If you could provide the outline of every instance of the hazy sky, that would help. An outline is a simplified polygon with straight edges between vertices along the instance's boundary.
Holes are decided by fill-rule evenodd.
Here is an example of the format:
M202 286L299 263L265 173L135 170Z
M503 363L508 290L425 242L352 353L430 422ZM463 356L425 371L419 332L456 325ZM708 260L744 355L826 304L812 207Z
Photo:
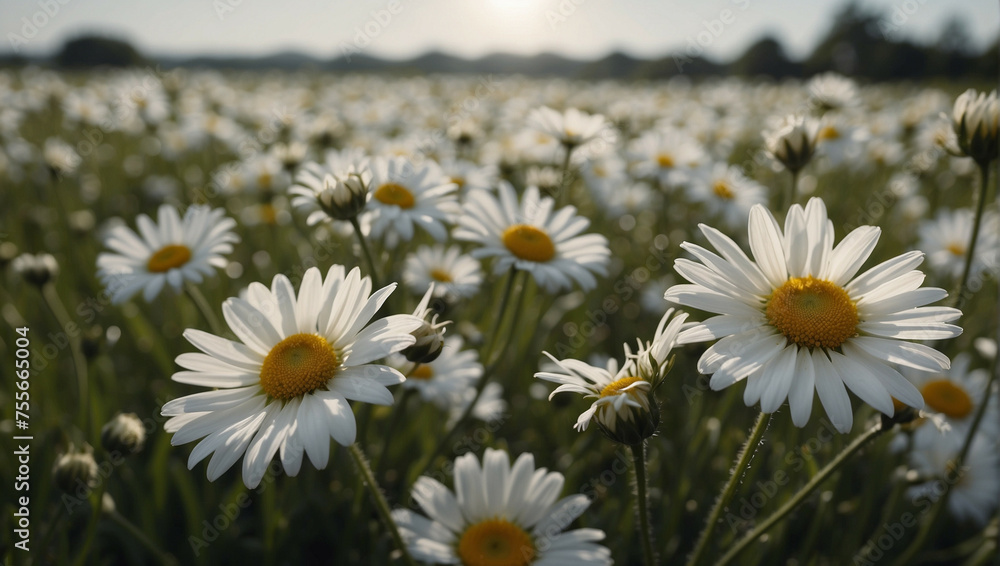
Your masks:
M262 54L292 49L322 57L340 54L348 48L379 56L410 57L433 48L470 57L496 51L530 54L545 50L576 57L594 57L619 49L641 56L653 56L700 43L710 56L726 59L738 53L766 32L777 36L795 58L808 53L829 26L833 15L843 6L841 1L796 0L341 0L0 0L0 28L5 38L0 51L11 52L13 43L23 52L42 54L53 52L68 35L94 31L127 39L148 54ZM956 14L965 21L978 49L992 42L1000 28L1000 8L995 0L866 0L861 5L880 9L900 36L927 42L936 39L944 21Z

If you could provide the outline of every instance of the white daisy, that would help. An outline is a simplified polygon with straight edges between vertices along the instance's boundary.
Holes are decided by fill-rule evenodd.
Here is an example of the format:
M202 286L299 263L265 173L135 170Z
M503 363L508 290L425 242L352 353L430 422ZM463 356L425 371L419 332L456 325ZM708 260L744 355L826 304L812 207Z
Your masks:
M894 414L892 398L919 409L925 404L918 390L889 364L896 364L927 372L939 372L950 367L948 358L932 348L904 340L932 340L956 337L962 329L949 323L962 314L954 308L923 306L948 296L941 288L919 288L925 276L916 269L924 254L910 251L855 276L872 252L881 232L877 227L861 226L850 233L834 248L834 230L822 199L812 198L804 209L796 204L788 211L783 232L768 210L759 204L750 211L749 240L755 261L751 261L731 239L711 227L700 225L702 232L722 256L685 241L681 246L702 262L680 259L675 262L675 271L694 284L673 286L664 295L671 302L717 314L681 334L680 344L720 339L698 361L698 371L712 375L710 386L717 391L747 378L744 400L749 407L760 401L762 412L773 413L788 398L793 423L803 427L811 414L814 388L834 426L842 432L850 431L854 419L845 385L872 407L890 416Z
M222 255L232 251L232 243L240 241L232 229L237 223L232 219L224 216L224 209L211 209L207 206L193 205L186 210L182 220L176 208L163 204L158 211L158 223L154 223L148 216L142 214L137 217L138 235L127 226L116 226L110 230L103 243L115 253L102 253L97 257L98 276L111 294L113 304L123 303L142 290L144 299L150 302L168 282L175 291L179 291L184 281L200 283L204 277L213 275L213 267L224 268L228 262Z
M295 184L289 188L289 194L293 195L291 202L294 207L307 214L307 225L312 226L329 219L348 220L357 216L365 207L370 197L369 187L372 175L367 167L367 160L361 155L346 152L342 153L329 152L324 163L312 162L304 163L295 175Z
M946 372L932 374L910 371L907 367L901 372L913 382L923 397L927 410L942 415L951 428L962 436L966 434L981 404L989 402L979 430L995 436L1000 423L997 418L997 408L995 403L990 403L991 397L986 393L990 375L986 368L970 369L972 359L969 354L962 352L952 360L951 368Z
M528 126L535 130L553 137L566 147L572 149L593 140L602 134L609 126L603 115L591 115L574 108L569 108L561 113L551 108L545 106L532 110L527 119Z
M451 222L458 213L459 207L456 195L457 185L449 180L435 163L429 161L417 167L404 157L374 159L371 165L372 176L371 185L372 197L369 201L369 215L371 219L371 235L377 239L386 234L386 244L393 248L399 239L410 241L414 235L414 223L423 228L437 241L443 241L448 235L444 224Z
M500 182L497 197L484 191L477 191L469 196L453 237L458 239L475 242L483 246L470 252L474 258L495 257L494 273L501 274L511 267L530 272L540 286L549 292L572 288L574 282L586 291L597 286L594 273L605 275L610 255L607 239L601 234L578 235L589 226L589 220L576 214L576 207L566 206L553 213L555 202L550 196L542 198L537 187L527 187L519 206L515 191L508 182Z
M503 397L503 387L495 382L490 382L484 388L470 414L473 418L487 422L495 422L502 418L507 410L507 404ZM452 404L449 410L448 419L446 423L446 428L452 428L476 396L476 387L468 387L458 395L452 398Z
M978 525L986 525L1000 500L1000 453L997 439L981 432L976 434L961 468L956 468L955 461L964 443L964 435L939 431L936 427L923 426L914 433L913 448L909 455L911 466L923 477L936 478L908 489L908 495L916 501L923 498L934 501L946 492L950 492L947 504L949 512L958 519L970 521Z
M355 441L356 423L348 399L390 406L394 399L385 386L403 383L404 377L394 368L370 363L415 343L412 333L422 322L411 315L394 315L370 322L396 286L392 284L371 294L371 281L356 268L345 274L344 266L334 265L324 279L317 267L307 270L297 295L286 276L276 275L270 289L259 283L250 284L246 299L230 298L222 306L227 324L240 341L232 341L191 328L183 336L203 353L182 353L175 361L188 370L173 374L173 381L217 389L180 398L163 405L162 414L169 417L164 430L173 433L172 445L179 445L204 437L188 458L189 469L211 454L206 474L213 482L243 455L243 480L249 488L257 486L278 450L287 475L297 475L305 452L318 470L328 465L330 437L346 447Z
M746 177L739 166L716 163L706 175L696 176L689 185L689 194L692 200L705 204L711 214L721 216L727 225L733 227L743 227L752 206L767 203L767 194L765 188L755 181Z
M605 368L595 367L575 359L558 360L547 352L543 352L556 364L560 371L543 371L535 374L536 378L560 384L550 395L549 399L561 392L573 392L583 394L585 398L597 398L590 407L579 416L574 428L581 431L586 430L593 418L611 434L615 434L620 426L632 426L650 415L652 408L649 401L651 391L662 377L670 352L687 317L686 312L674 317L674 309L668 309L660 322L652 341L644 345L640 342L637 353L633 355L629 346L625 345L625 361L619 370L617 359L609 359ZM657 414L652 416L658 422L658 409ZM648 434L655 432L655 427Z
M409 362L401 355L394 355L386 362L408 377L403 387L418 391L422 399L434 403L442 408L447 408L454 402L454 398L460 396L480 379L483 373L483 367L478 360L478 352L474 350L463 350L464 340L459 336L450 336L445 339L443 348L439 356L431 362L416 364Z
M686 132L673 128L647 131L629 144L629 155L635 164L634 171L636 176L644 178L657 178L664 187L680 186L689 180L691 172L707 163L707 156L702 146Z
M837 110L852 106L858 102L857 87L853 80L838 74L830 72L813 77L808 84L808 88L812 104L821 111Z
M416 251L407 256L403 272L403 279L413 292L419 294L425 293L431 285L435 285L435 296L441 297L468 298L474 296L478 291L483 278L480 263L475 259L463 253L458 246L419 246Z
M456 458L454 468L455 493L433 478L422 476L413 486L413 497L427 516L403 509L394 510L393 516L414 557L427 562L473 566L524 565L553 566L568 564L581 565L608 565L612 563L610 550L596 543L606 536L599 529L584 528L563 532L591 503L585 495L578 494L557 499L565 481L562 474L542 468L536 470L533 455L522 453L511 467L507 452L487 448L482 463L471 453Z
M927 254L929 264L935 271L956 279L960 277L965 265L965 260L974 225L974 212L970 209L959 209L955 210L939 209L934 220L922 220L918 229L919 239L917 248ZM998 223L995 213L987 212L982 219L983 227L980 232L970 272L973 277L992 266L996 267L997 255L1000 251L1000 244L997 240L995 227Z

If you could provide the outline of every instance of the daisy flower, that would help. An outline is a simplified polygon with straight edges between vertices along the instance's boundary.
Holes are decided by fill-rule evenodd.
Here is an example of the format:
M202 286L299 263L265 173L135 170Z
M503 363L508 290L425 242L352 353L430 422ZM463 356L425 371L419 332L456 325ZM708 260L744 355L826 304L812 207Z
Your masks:
M292 205L307 215L307 225L312 226L329 219L346 220L357 217L365 207L369 199L369 188L371 174L364 159L351 160L343 157L335 152L331 152L324 163L310 162L303 165L296 174L295 183L288 191L292 196Z
M532 110L527 119L530 128L554 138L567 148L571 150L596 138L609 127L604 116L599 114L591 115L574 108L569 108L561 113L547 106Z
M372 220L371 235L376 238L387 235L387 245L393 248L399 239L410 241L414 235L414 224L424 228L436 241L442 241L448 236L444 223L451 222L458 213L459 207L456 195L457 185L449 180L435 163L429 162L417 167L404 157L388 158L375 159L371 164L372 177L371 184L372 197L369 201L369 214Z
M464 254L458 246L434 245L436 246L421 246L406 257L403 273L403 280L414 293L425 293L431 285L435 285L435 296L446 297L468 298L474 296L478 291L483 278L480 264L476 259Z
M643 178L657 178L661 184L668 187L681 185L688 181L691 172L707 162L707 157L703 148L689 133L674 128L647 131L631 142L628 153L635 163L634 170L636 176Z
M986 524L995 510L1000 499L1000 456L996 438L980 432L974 438L961 469L956 469L955 461L963 445L964 436L951 431L943 433L934 427L923 426L914 433L913 450L909 453L910 465L923 477L937 478L909 488L908 494L918 505L920 499L935 501L946 491L950 492L947 503L948 510L956 519L969 521L979 525Z
M596 399L586 411L579 416L574 428L580 431L586 430L592 420L596 419L599 425L613 438L639 435L625 443L632 444L654 433L659 420L659 410L651 403L652 391L661 381L668 362L668 357L688 314L682 313L675 317L673 309L668 309L660 322L652 341L646 344L639 343L637 354L633 354L627 343L624 347L625 361L620 368L616 359L609 359L605 367L596 367L575 359L558 360L547 352L542 352L555 363L559 371L542 371L535 374L536 378L560 384L550 395L549 399L561 392L573 392L583 394L585 398ZM643 426L649 420L652 426ZM619 432L622 427L628 429Z
M470 194L453 237L478 243L481 247L471 252L473 257L495 257L494 273L501 274L511 267L530 272L539 285L549 292L571 288L574 282L585 290L593 289L597 283L593 273L605 275L610 255L607 239L599 234L579 234L589 226L589 220L576 214L576 207L566 206L553 213L555 202L551 197L541 197L537 187L528 186L519 205L515 191L508 182L500 182L496 196L481 190Z
M964 268L968 245L971 238L974 220L974 212L970 209L961 209L955 210L939 209L934 220L923 220L918 228L919 240L917 248L927 254L929 264L936 272L945 274L956 279L960 277ZM1000 250L995 234L996 230L991 228L997 224L995 213L987 212L983 218L984 229L980 233L970 272L973 277L989 268L991 261L995 266L997 254Z
M533 455L526 453L520 455L511 467L507 452L487 448L482 463L474 454L466 454L456 459L454 465L454 493L436 480L426 476L419 477L413 488L413 497L427 516L404 509L393 510L393 516L415 559L433 563L462 564L469 566L523 565L552 566L565 564L586 565L608 565L612 563L610 550L596 543L606 536L601 530L588 528L562 531L589 506L590 500L582 493L557 499L565 481L562 474L535 467Z
M417 364L407 361L402 355L394 355L386 362L408 377L403 388L416 390L423 400L434 403L442 408L448 408L454 403L455 397L459 397L479 380L483 373L483 367L478 360L478 353L474 350L462 350L464 342L460 336L451 336L445 339L443 348L439 356L431 362Z
M796 173L808 164L815 152L819 130L819 121L799 115L789 115L774 122L773 127L764 133L765 146L769 155L782 164L792 173Z
M169 401L161 410L169 418L163 429L173 434L173 446L201 439L188 458L189 469L211 454L206 474L214 482L243 455L243 481L250 489L258 486L271 460L278 452L286 474L296 476L306 453L317 470L328 464L330 437L346 447L355 441L356 423L348 400L391 406L394 398L385 386L402 383L405 377L392 367L370 363L415 343L411 333L422 321L410 315L394 315L372 322L372 318L395 288L394 283L371 294L371 281L356 268L345 274L344 266L333 265L324 279L316 267L307 270L297 295L287 277L278 274L269 289L260 283L251 283L246 299L230 298L223 305L224 318L239 341L233 341L191 328L183 336L203 353L184 353L175 361L187 370L173 374L173 381L215 389Z
M137 219L139 234L125 226L116 226L109 231L104 244L115 253L103 252L97 258L98 276L111 294L112 304L124 303L141 290L146 301L150 301L168 284L178 292L184 282L200 283L204 277L213 275L213 267L224 268L228 262L222 255L232 251L232 244L240 240L232 230L236 224L235 220L224 216L224 210L195 205L188 207L182 219L174 206L162 205L158 211L158 224L142 213Z
M812 104L822 112L843 109L855 105L858 101L857 87L853 80L838 74L830 72L815 76L808 82L808 88Z
M692 284L672 286L665 294L667 301L717 314L680 334L679 344L720 339L698 361L698 371L712 375L709 386L718 391L746 378L745 402L748 407L760 402L763 413L774 413L787 398L793 422L801 427L810 419L814 389L834 426L841 432L849 432L854 421L847 387L865 402L887 415L894 415L893 398L918 409L925 405L918 389L889 364L896 364L927 372L939 372L951 366L948 358L930 347L905 340L937 340L958 336L962 329L949 323L962 314L954 308L923 306L948 296L941 288L920 288L925 276L915 269L922 261L923 253L909 252L855 275L871 254L880 235L879 227L863 226L853 230L834 248L834 230L822 200L812 197L804 209L796 204L788 211L783 232L768 210L759 204L750 209L749 240L754 262L729 238L713 228L701 224L703 234L722 256L685 241L681 246L701 262L678 258L674 269Z
M996 417L996 403L989 404L991 399L988 393L989 373L987 369L982 368L971 370L971 356L964 352L954 357L949 371L936 374L931 374L911 371L907 368L903 368L903 374L913 382L920 392L925 402L926 410L942 415L953 430L964 436L981 404L988 403L985 416L981 423L979 430L995 435L1000 424Z
M705 204L711 214L721 216L726 224L733 227L742 226L748 216L750 208L756 204L764 204L768 198L765 188L755 181L746 177L739 166L717 163L707 175L696 177L689 185L689 195L692 200Z
M452 404L449 410L446 428L450 428L454 426L465 412L471 402L475 399L475 405L470 414L473 418L487 422L495 422L503 417L507 410L507 404L503 397L503 388L499 383L489 382L484 388L478 399L476 399L476 387L468 387L458 395L451 398Z

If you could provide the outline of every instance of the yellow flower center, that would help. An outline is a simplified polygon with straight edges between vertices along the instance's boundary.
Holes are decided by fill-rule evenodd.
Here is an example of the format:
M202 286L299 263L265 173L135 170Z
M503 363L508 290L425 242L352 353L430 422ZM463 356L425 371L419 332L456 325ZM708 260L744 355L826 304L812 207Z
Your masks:
M163 273L186 264L191 259L191 250L185 245L176 244L165 246L151 255L147 263L147 270L152 273Z
M533 541L529 534L515 524L503 519L491 519L472 525L463 533L458 543L458 554L464 566L525 566L534 560L536 551Z
M832 126L826 126L819 131L818 138L821 140L835 140L841 138L841 133L836 127Z
M660 168L670 168L674 166L675 162L671 155L663 153L657 155L656 160Z
M272 175L267 172L263 172L258 175L257 179L257 183L260 188L270 188L272 183Z
M396 205L403 209L408 209L413 207L415 203L414 195L406 188L396 183L387 183L378 187L374 193L374 198L383 203L389 205Z
M407 378L426 380L431 380L434 376L434 372L432 367L427 364L420 364L408 374Z
M436 281L446 283L454 281L450 274L446 271L442 269L435 268L430 270L430 276Z
M457 185L459 189L465 188L466 180L464 177L456 176L450 178L451 182Z
M298 333L287 337L272 348L264 360L260 373L260 385L270 397L283 400L291 399L324 387L337 372L339 365L339 360L333 348L326 339L316 334Z
M275 208L272 204L263 204L260 208L260 212L262 221L267 224L272 225L276 223L277 216L277 212Z
M645 381L640 377L633 376L631 377L627 377L621 378L607 385L601 390L600 397L606 397L616 395L621 393L621 390L626 388L634 383L641 381Z
M502 242L510 252L520 259L537 262L547 262L555 256L556 250L551 238L543 231L535 227L522 224L518 224L509 227L502 233Z
M603 167L599 166L594 166L592 170L594 175L600 178L603 178L607 176L607 172Z
M964 389L952 381L945 379L940 379L927 382L920 390L928 407L951 418L960 419L969 415L973 409L973 401Z
M960 257L964 257L966 250L964 246L960 244L956 243L950 243L946 248L949 252L956 256Z
M769 322L791 341L801 347L837 348L856 333L859 320L855 303L843 288L829 281L808 277L802 278L791 278L771 294L766 307L766 316Z
M723 199L728 200L733 199L735 195L729 186L725 181L716 181L713 186L713 191L715 195Z

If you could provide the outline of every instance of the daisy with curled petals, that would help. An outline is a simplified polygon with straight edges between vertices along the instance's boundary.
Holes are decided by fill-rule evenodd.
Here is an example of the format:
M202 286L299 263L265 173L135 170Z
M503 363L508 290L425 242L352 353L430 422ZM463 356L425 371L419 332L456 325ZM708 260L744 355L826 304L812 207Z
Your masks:
M605 275L610 255L607 239L601 234L579 234L589 226L589 220L576 214L575 206L567 206L553 212L555 201L549 197L541 197L537 187L528 186L519 205L515 191L508 182L500 182L496 196L484 191L476 191L469 195L454 235L456 239L477 242L481 247L472 251L471 255L476 258L495 257L494 272L501 275L511 266L530 273L548 293L571 288L575 282L584 290L594 289L597 283L594 274Z
M194 448L188 460L189 469L211 454L207 477L213 482L243 455L243 480L250 489L258 486L271 460L278 452L287 475L296 476L306 453L317 470L328 464L330 437L346 447L355 441L356 423L348 400L390 405L394 398L385 386L403 383L403 375L391 367L370 363L415 343L412 333L422 322L412 315L393 315L372 322L372 318L395 288L394 283L371 294L371 281L356 268L345 274L344 266L334 265L324 279L317 267L306 271L298 295L285 275L276 275L270 289L259 283L250 284L246 299L230 298L223 305L224 318L239 341L233 341L194 329L185 330L184 337L203 353L182 353L175 361L187 370L173 374L173 381L216 389L172 400L163 406L162 415L169 417L164 430L173 433L173 446L204 438Z
M393 516L415 559L432 563L459 564L466 566L555 566L571 564L582 566L611 565L610 550L596 543L606 536L600 529L584 528L563 532L591 503L582 493L557 499L565 481L562 474L535 467L533 455L522 453L511 466L507 452L487 448L482 463L471 453L456 458L454 468L454 493L436 480L426 476L419 477L413 488L413 497L427 516L404 509L394 510Z
M375 158L370 165L372 174L369 213L371 220L371 235L377 239L386 234L386 244L393 248L399 240L408 241L414 237L414 224L424 228L436 241L444 241L448 235L444 224L452 222L459 210L456 193L458 186L445 176L438 165L431 161L416 167L406 157Z
M774 413L787 398L793 422L801 428L810 418L815 390L833 425L841 432L849 432L854 420L847 388L874 408L890 416L894 414L893 399L919 409L925 405L919 391L890 364L936 373L951 366L948 358L930 347L906 340L937 340L958 336L962 329L949 323L962 315L957 309L927 305L948 296L943 289L920 287L925 276L915 269L923 260L922 252L909 252L855 275L871 254L880 235L879 227L863 226L853 230L834 248L834 230L822 200L813 197L804 208L795 204L788 212L783 231L768 210L759 204L750 209L749 240L754 262L729 238L711 227L700 225L701 231L721 255L687 242L681 246L701 262L678 258L674 269L692 284L672 286L665 294L667 301L717 314L680 334L679 344L720 339L698 360L698 371L712 375L709 386L718 391L746 378L744 400L748 407L760 402L763 413Z
M550 395L550 399L560 392L573 392L582 394L587 398L596 398L588 410L580 415L573 428L584 431L595 418L605 432L614 439L623 438L626 444L633 444L654 433L659 420L659 410L651 404L652 390L661 382L668 365L668 358L687 317L686 312L673 316L674 310L669 308L659 323L653 340L646 344L639 342L636 355L632 353L627 343L624 347L626 360L619 370L616 358L609 359L606 368L595 367L581 361L572 359L558 360L548 353L544 352L555 364L559 371L543 371L535 374L536 378L560 384Z
M123 303L142 290L145 301L150 301L168 284L177 292L184 282L200 283L204 277L213 275L213 267L224 268L228 261L221 255L232 251L232 244L240 239L231 229L236 225L235 220L224 216L224 210L195 205L188 208L182 219L174 206L162 205L158 211L158 223L141 213L137 219L139 234L125 226L116 226L109 231L104 243L113 253L103 252L97 257L98 276L111 294L113 304Z

